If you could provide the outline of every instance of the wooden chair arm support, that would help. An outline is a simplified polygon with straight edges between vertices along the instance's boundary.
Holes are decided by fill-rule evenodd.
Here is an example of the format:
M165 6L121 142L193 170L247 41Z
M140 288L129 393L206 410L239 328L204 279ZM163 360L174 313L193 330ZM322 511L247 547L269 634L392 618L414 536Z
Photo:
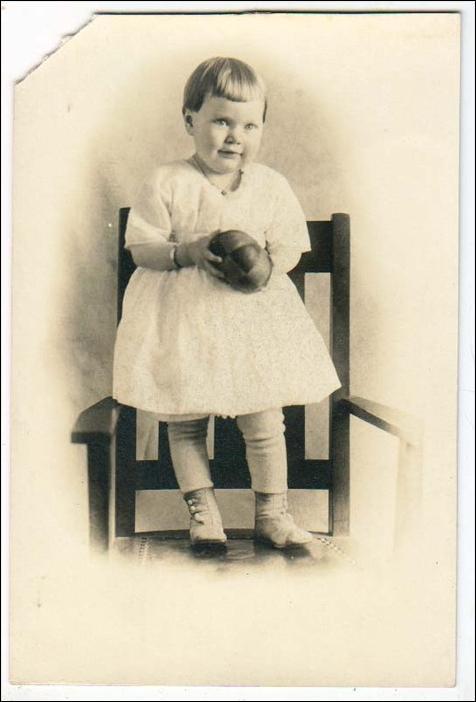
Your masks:
M395 436L400 438L397 474L396 497L396 507L394 537L395 550L402 553L409 552L409 546L418 542L422 481L422 453L423 431L421 422L416 418L401 411L358 397L342 398L337 404L343 411L353 415Z
M421 447L423 431L421 422L413 416L399 410L362 398L353 396L339 400L339 404L343 407L351 414L399 438L409 445L416 447Z
M71 438L72 443L82 444L86 444L110 442L115 433L118 419L121 411L121 406L114 400L110 396L98 402L81 413L78 418L72 431Z

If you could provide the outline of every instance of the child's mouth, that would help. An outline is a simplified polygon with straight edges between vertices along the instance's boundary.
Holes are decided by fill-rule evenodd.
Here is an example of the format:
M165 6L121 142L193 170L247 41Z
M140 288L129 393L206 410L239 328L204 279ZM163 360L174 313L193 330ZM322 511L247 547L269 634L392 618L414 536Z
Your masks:
M219 154L224 157L227 158L238 158L242 155L241 154L237 152L224 150L219 150Z

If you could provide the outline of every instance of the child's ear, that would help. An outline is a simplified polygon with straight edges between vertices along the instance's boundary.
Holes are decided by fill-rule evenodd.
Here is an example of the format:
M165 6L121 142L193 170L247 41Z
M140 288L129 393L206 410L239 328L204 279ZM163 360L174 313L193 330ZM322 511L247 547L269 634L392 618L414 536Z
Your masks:
M185 128L188 134L193 134L193 116L190 110L186 110L184 114L184 118Z

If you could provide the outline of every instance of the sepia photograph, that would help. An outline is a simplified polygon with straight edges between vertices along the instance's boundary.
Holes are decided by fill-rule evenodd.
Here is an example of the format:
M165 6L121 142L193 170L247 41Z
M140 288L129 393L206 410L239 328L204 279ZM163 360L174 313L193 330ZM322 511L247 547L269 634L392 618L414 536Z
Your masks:
M15 685L451 688L457 683L457 500L461 15L457 12L222 11L218 2L212 12L99 11L15 82L13 102L11 302L10 633L9 682Z

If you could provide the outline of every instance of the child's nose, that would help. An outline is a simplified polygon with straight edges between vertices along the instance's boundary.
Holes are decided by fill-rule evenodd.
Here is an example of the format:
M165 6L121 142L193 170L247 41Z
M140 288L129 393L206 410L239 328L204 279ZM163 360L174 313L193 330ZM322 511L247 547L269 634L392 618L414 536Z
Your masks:
M241 139L241 134L239 128L231 128L229 131L226 139L227 143L239 143Z

